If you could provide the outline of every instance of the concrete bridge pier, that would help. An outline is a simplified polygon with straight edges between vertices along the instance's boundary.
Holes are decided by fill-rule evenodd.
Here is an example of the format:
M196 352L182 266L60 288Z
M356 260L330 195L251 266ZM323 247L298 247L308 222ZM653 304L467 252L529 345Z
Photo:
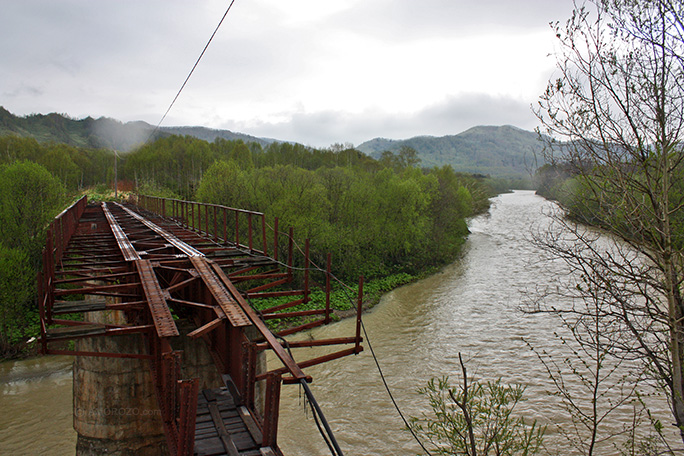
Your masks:
M161 416L148 360L121 358L78 356L74 362L73 387L74 429L78 432L76 456L118 455L123 456L159 456L168 454ZM177 321L181 335L170 342L175 350L183 350L182 378L200 378L200 389L221 387L221 378L203 341L190 339L183 335L193 329L187 322ZM76 340L76 350L113 353L147 353L141 335L121 335L109 337L94 337ZM108 311L90 314L89 320L100 323L122 324L124 316L121 312Z

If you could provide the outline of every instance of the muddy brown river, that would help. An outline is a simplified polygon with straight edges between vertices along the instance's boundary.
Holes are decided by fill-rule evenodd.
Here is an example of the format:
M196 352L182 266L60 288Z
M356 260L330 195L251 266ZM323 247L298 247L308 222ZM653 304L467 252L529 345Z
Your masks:
M545 370L527 343L560 357L565 353L553 334L559 329L559 321L551 315L525 315L518 310L528 291L564 273L563 264L541 260L540 254L529 241L531 229L547 222L543 209L552 204L526 190L494 197L490 213L469 221L470 233L462 259L435 275L387 294L378 306L364 316L365 326L383 372L399 406L405 414L417 416L428 409L428 404L416 391L432 377L448 375L456 379L460 371L458 353L462 353L472 376L525 385L525 401L516 409L525 416L546 423L570 424L556 397L547 394L552 388ZM389 398L369 350L365 342L366 350L362 353L308 369L315 381L311 386L345 455L421 455L421 449L409 434ZM71 426L71 360L55 357L0 363L0 455L21 454L74 455L75 434ZM286 455L329 455L297 386L283 385L278 444ZM300 337L326 338L348 336L354 333L354 320L345 320ZM546 438L549 452L574 453L551 425ZM652 412L669 424L667 403L661 396L648 399ZM606 426L616 431L631 418L628 413L616 413ZM617 454L611 443L603 447L600 454ZM315 356L318 352L313 348L300 353L302 358Z

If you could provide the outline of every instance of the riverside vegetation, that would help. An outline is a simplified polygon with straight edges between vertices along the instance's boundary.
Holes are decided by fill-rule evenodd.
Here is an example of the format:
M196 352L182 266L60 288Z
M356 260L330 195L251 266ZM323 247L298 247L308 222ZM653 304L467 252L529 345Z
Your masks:
M187 136L169 136L143 146L128 154L119 155L118 172L119 180L145 194L195 200L264 212L268 221L279 217L281 227L294 227L296 239L310 238L313 262L323 265L326 252L332 252L337 278L352 284L363 274L369 282L364 289L375 296L454 260L468 232L465 218L487 210L492 191L484 177L457 173L449 166L421 170L415 150L407 147L376 160L350 147L338 145L322 150L289 143L262 144L220 139L210 142ZM113 182L115 157L112 151L54 143L40 143L34 139L12 135L0 137L0 302L0 353L4 357L21 356L30 350L26 341L38 334L35 280L46 224L71 201L85 192L93 200L112 197L108 183ZM335 292L332 304L341 311L349 306L345 292L340 289Z

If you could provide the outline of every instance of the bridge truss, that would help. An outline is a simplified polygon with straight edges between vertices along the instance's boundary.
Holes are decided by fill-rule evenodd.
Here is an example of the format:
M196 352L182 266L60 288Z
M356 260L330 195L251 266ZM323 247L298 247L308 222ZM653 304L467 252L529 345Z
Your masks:
M331 288L330 255L324 271L325 305L314 309L298 309L311 301L311 263L308 240L301 252L294 242L292 228L287 236L279 233L277 218L270 229L262 213L203 203L139 196L136 205L113 203L88 204L85 196L57 216L49 228L43 256L43 269L38 276L42 354L148 359L170 454L278 455L277 434L281 384L301 384L315 405L308 383L313 379L303 372L303 368L361 352L360 319L363 281L358 285L356 334L345 338L288 342L282 337L331 322L330 295ZM171 348L170 340L180 335L176 322L182 316L195 326L186 337L204 340L226 385L220 390L198 391L198 378L181 379L182 353ZM116 351L87 351L71 348L64 342L113 336L137 333L144 342L140 351L127 353ZM303 361L294 359L291 349L313 346L339 347L324 356ZM240 431L229 432L218 408L229 401L240 419ZM126 323L95 322L88 316L97 311L121 311ZM270 349L282 364L270 370L258 371L257 355ZM342 454L322 413L318 410L334 454ZM271 332L266 320L299 321L285 326L277 333ZM265 383L264 411L257 407L256 384ZM258 311L251 304L263 298L277 303ZM242 431L247 438L234 437Z

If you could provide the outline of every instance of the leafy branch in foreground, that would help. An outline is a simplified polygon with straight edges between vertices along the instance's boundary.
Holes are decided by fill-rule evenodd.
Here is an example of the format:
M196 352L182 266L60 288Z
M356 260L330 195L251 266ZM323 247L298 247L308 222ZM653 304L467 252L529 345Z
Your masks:
M448 376L430 380L427 386L418 390L420 394L426 396L431 407L431 413L423 413L420 418L411 417L409 426L421 439L430 443L432 454L445 455L463 454L468 456L505 455L536 455L541 449L547 426L539 426L536 420L529 424L521 417L514 414L516 405L523 400L524 387L517 385L505 385L501 380L482 382L468 378L465 365L459 352L462 374L462 384L458 387L451 387Z

